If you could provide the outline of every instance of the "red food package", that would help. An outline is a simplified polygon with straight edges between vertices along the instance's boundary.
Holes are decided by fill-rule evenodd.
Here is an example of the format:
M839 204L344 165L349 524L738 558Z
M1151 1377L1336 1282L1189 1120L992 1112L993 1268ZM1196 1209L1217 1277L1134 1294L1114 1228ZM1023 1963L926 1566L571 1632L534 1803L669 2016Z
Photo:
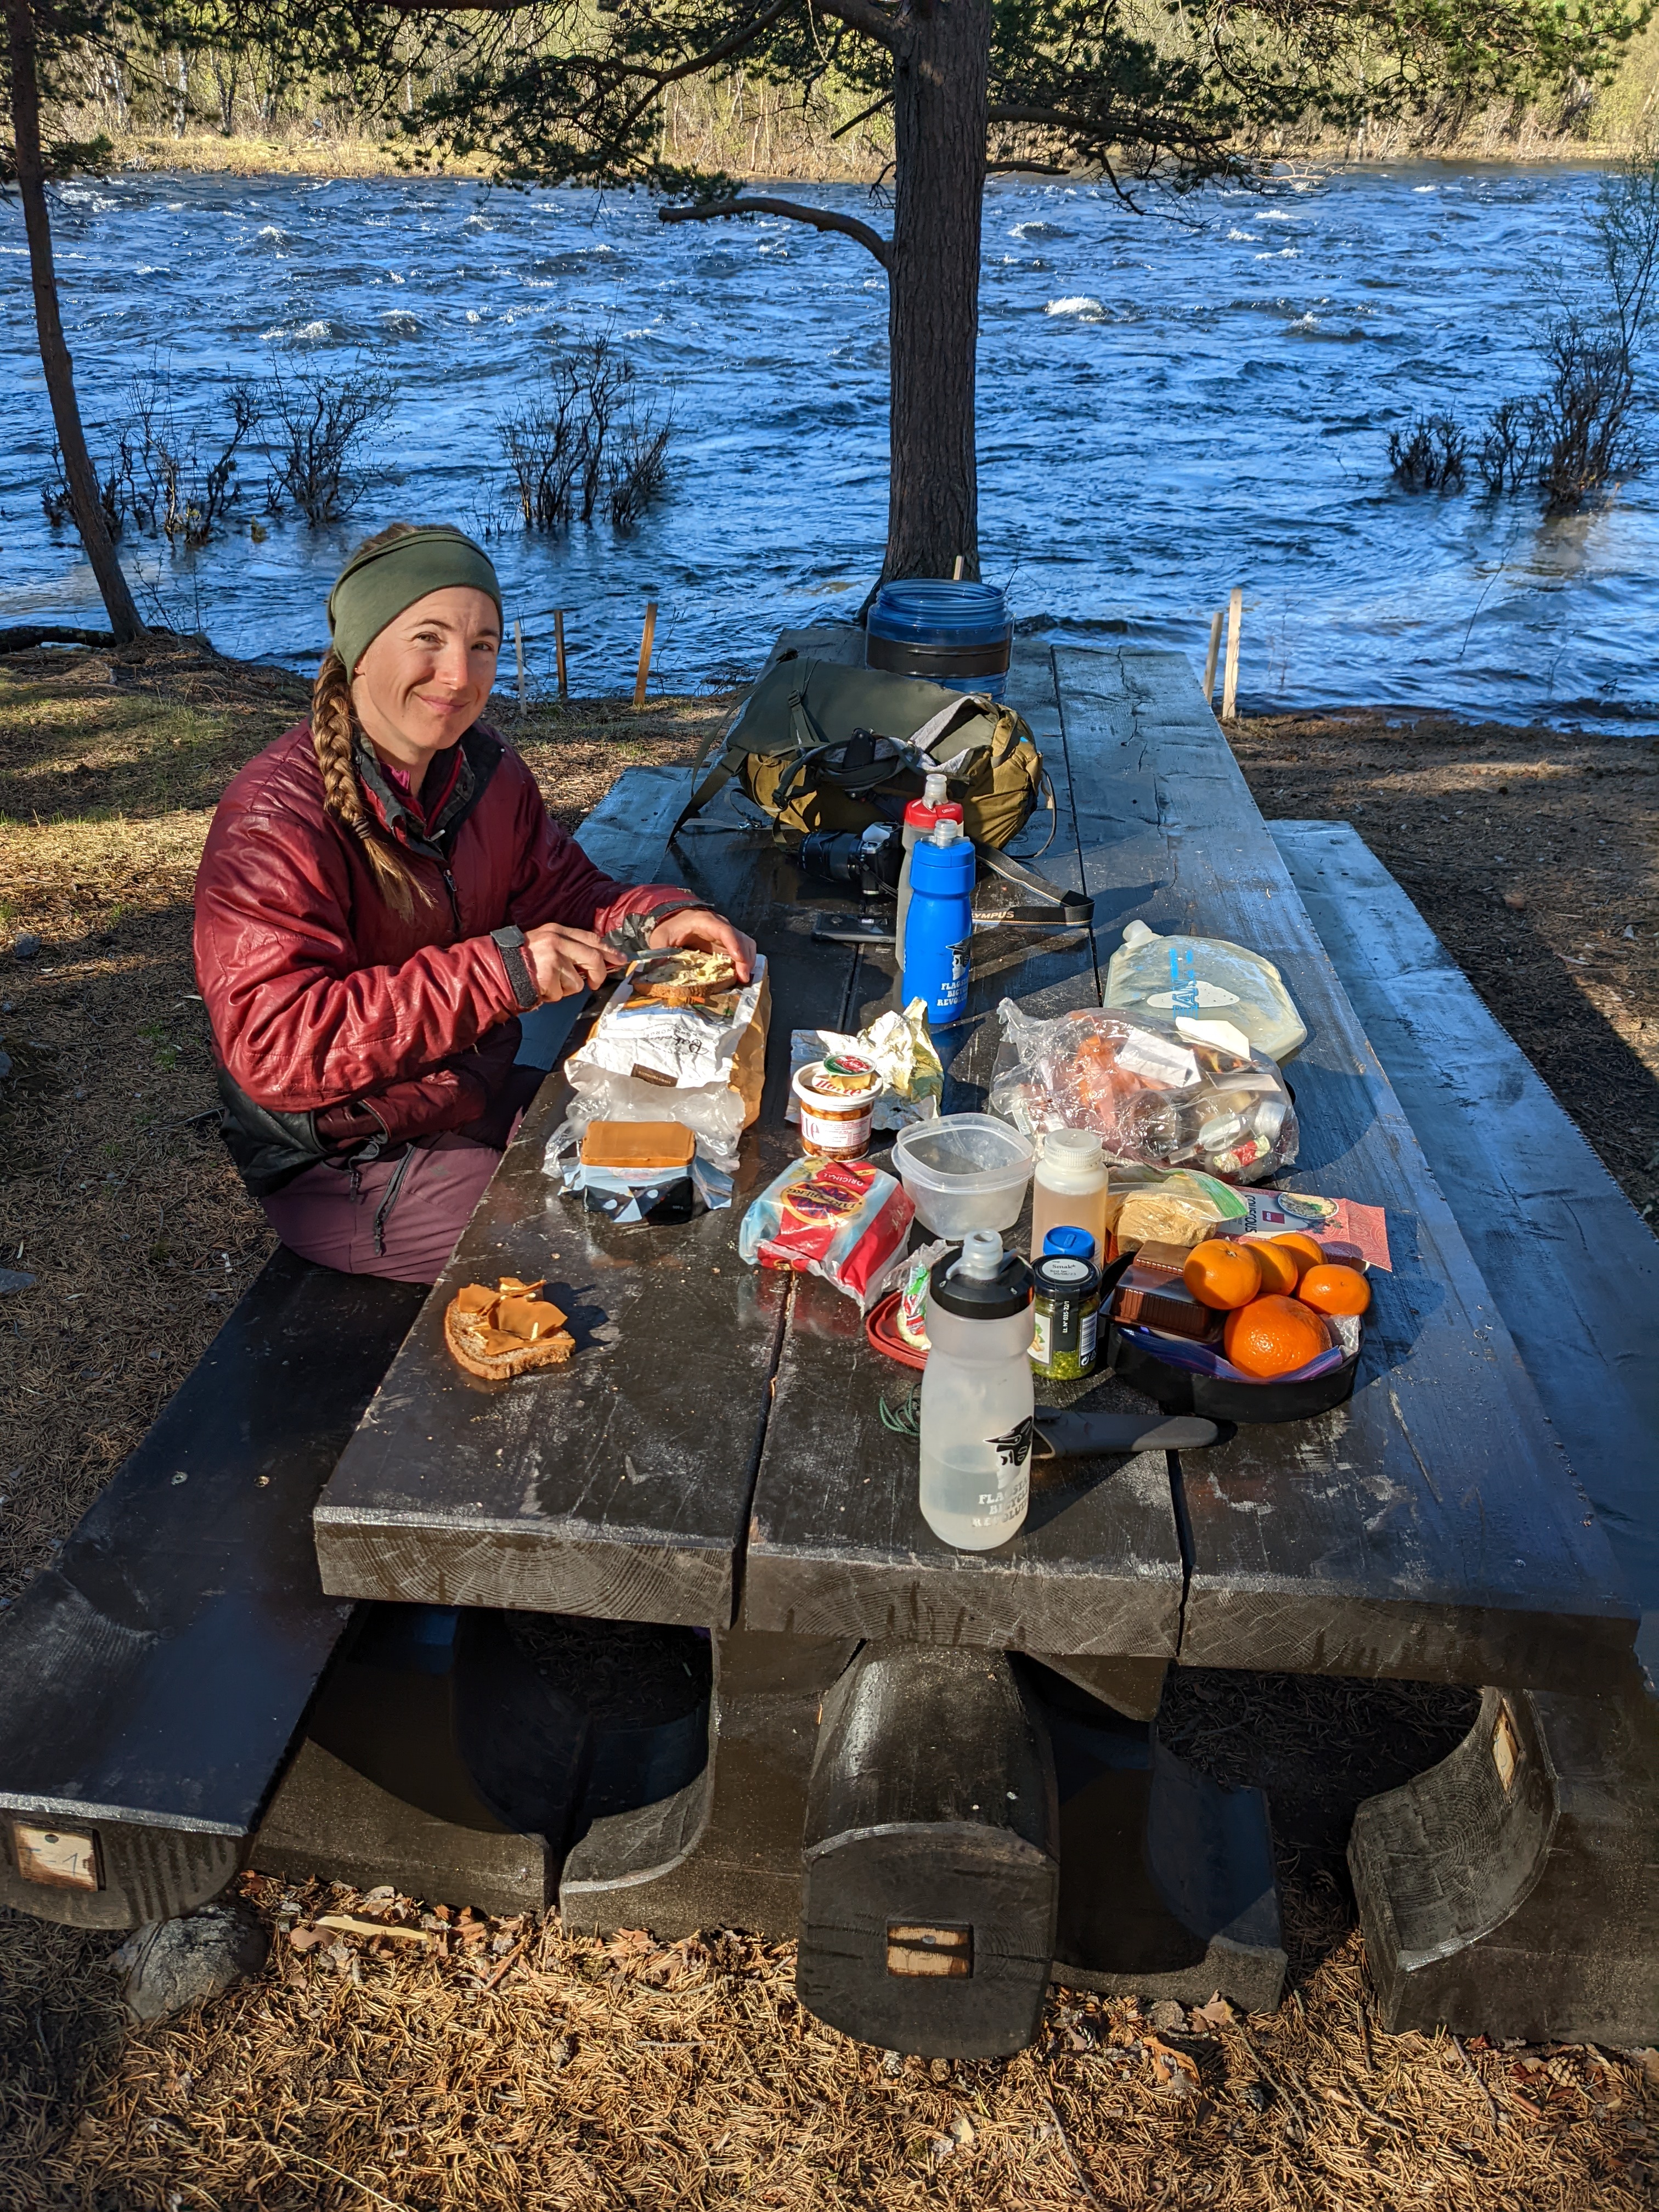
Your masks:
M745 1262L818 1274L864 1308L870 1302L887 1267L903 1245L914 1218L914 1206L896 1177L864 1162L805 1158L792 1164L750 1206L741 1224L738 1249Z

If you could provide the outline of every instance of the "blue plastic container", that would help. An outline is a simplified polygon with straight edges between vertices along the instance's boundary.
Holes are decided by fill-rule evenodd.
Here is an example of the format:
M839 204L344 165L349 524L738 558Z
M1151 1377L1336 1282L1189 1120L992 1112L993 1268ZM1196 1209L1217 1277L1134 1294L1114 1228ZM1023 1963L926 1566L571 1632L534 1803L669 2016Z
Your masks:
M973 843L959 834L943 846L934 842L937 833L916 844L911 855L911 898L908 911L902 989L903 1005L923 998L931 1029L945 1028L963 1019L966 1010L972 925L971 898L976 872ZM942 823L940 831L957 826Z
M866 666L925 678L963 692L984 692L1000 702L1006 686L1012 628L1003 592L981 582L913 579L883 585L866 621Z

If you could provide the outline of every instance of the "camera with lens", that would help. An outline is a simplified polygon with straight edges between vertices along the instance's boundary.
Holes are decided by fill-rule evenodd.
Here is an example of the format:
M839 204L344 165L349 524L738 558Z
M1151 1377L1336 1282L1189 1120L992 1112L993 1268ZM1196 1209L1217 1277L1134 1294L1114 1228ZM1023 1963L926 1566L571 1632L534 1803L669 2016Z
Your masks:
M890 823L878 822L868 825L861 834L819 830L809 833L797 855L804 872L834 884L846 884L867 899L896 896L903 856L902 838L899 827Z

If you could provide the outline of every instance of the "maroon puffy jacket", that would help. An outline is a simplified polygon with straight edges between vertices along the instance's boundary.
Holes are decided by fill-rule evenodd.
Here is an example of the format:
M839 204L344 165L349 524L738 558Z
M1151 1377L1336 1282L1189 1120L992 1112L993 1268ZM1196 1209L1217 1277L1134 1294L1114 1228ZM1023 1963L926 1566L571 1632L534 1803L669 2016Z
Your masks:
M553 922L605 933L629 914L655 916L699 902L681 886L627 887L602 873L548 814L531 770L497 735L478 724L429 767L418 811L404 802L361 738L356 761L365 796L428 896L400 918L379 891L359 839L326 811L308 724L288 731L237 774L216 807L196 883L194 963L216 1044L225 1138L249 1188L262 1195L319 1159L483 1123L510 1081L518 1038L518 998L492 929Z

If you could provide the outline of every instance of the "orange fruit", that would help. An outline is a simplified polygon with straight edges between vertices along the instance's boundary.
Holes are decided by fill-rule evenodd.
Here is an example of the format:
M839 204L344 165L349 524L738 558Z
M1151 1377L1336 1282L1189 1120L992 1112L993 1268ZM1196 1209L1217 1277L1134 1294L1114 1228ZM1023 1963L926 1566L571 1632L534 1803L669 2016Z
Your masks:
M1254 1247L1217 1238L1199 1243L1188 1255L1182 1271L1185 1285L1198 1303L1219 1311L1241 1308L1261 1293L1261 1273Z
M1297 1258L1275 1241L1250 1239L1248 1245L1258 1264L1263 1293L1294 1295L1302 1268Z
M1301 1279L1297 1294L1303 1303L1326 1315L1358 1316L1366 1311L1370 1302L1370 1290L1364 1275L1350 1267L1332 1263L1310 1269Z
M1321 1245L1312 1237L1302 1232L1285 1232L1273 1238L1270 1242L1293 1256L1298 1277L1308 1269L1325 1263L1326 1255Z
M1257 1379L1267 1379L1293 1372L1329 1348L1331 1340L1328 1325L1298 1299L1274 1294L1259 1298L1229 1315L1224 1331L1224 1351L1228 1360L1244 1373Z

